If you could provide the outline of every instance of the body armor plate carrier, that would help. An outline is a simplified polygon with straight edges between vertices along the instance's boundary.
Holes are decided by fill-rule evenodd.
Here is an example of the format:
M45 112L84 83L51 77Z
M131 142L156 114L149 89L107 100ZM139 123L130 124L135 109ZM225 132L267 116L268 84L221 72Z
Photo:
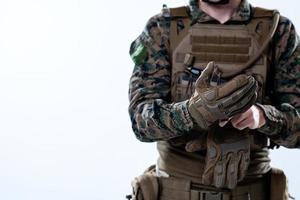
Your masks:
M171 18L170 37L170 48L172 64L172 83L171 94L172 102L176 102L183 101L190 98L194 90L194 83L201 73L209 61L214 61L222 73L218 75L218 81L223 82L239 74L243 73L254 76L259 85L258 98L258 102L266 104L267 95L265 95L267 75L270 64L271 56L270 43L278 23L279 19L279 12L272 10L267 10L260 8L254 8L252 19L246 22L234 22L225 25L208 22L202 23L196 23L192 25L186 7L179 7L181 8L168 9ZM199 133L199 130L195 130L187 136L182 136L172 139L167 142L158 142L158 149L160 156L158 163L158 168L172 175L184 178L189 177L195 182L201 182L204 167L206 150L190 153L185 151L184 146L189 140L205 135L207 133ZM270 170L267 145L267 138L256 131L252 138L250 161L249 167L247 171L247 177L260 177ZM178 33L177 22L181 19L185 28ZM230 128L226 131L231 132ZM224 129L218 129L223 132Z

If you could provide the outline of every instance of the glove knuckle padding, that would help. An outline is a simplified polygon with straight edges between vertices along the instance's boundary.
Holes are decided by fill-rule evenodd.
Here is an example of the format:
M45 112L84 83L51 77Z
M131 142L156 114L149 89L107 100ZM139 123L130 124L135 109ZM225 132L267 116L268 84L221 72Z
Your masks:
M227 96L231 94L248 83L248 80L246 75L238 75L238 76L234 78L225 84L221 85L218 89L218 95L219 99L223 97Z
M254 103L256 99L256 97L254 93L252 96L246 96L244 97L234 104L226 109L229 117L230 117L239 113L241 113L249 109Z
M203 96L205 99L206 100L209 102L214 101L216 99L217 93L216 89L210 89L212 90L205 91L203 94Z
M257 98L257 94L255 93L251 98L248 103L248 105L247 103L244 107L240 107L240 110L239 108L234 110L229 111L229 117L231 117L238 114L242 113L249 109L255 102Z
M256 86L255 83L256 82L254 78L252 77L251 77L248 83L242 87L240 88L230 95L224 98L222 102L222 105L224 108L229 107L235 104L242 98L244 97L251 96L255 93Z

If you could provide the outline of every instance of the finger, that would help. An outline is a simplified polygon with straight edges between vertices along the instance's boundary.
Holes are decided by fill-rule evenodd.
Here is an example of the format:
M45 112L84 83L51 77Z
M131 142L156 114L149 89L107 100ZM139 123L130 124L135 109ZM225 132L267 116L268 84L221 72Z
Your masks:
M244 119L245 117L244 118L245 113L240 113L242 114L238 114L232 117L232 119L230 120L232 124L235 124L240 121Z
M226 168L227 161L225 161L226 163L224 163L224 161L223 162L219 160L216 165L214 169L214 185L219 188L223 187L225 183L226 177L225 179L226 173Z
M243 113L251 107L256 101L257 97L257 93L255 92L253 96L246 96L241 100L233 106L230 108L228 108L226 112L229 118L230 117L240 113ZM250 100L248 99L251 98Z
M229 117L237 114L242 113L249 109L255 102L257 98L256 88L257 86L255 81L255 85L251 86L253 87L248 90L248 93L241 97L237 102L233 102L225 108L224 107L225 112Z
M228 163L227 170L227 178L226 176L227 181L227 185L229 189L233 189L236 186L238 177L238 164L236 162L236 158L234 154L232 153L231 153L227 155L227 160L228 158L227 165Z
M206 67L202 72L199 78L197 79L195 84L196 90L200 88L198 87L204 86L208 87L210 80L210 79L212 75L214 70L215 64L214 62L209 62Z
M240 160L238 170L239 168L238 175L238 181L244 180L242 179L245 177L250 160L250 155L249 153L244 151L240 151L239 153L238 151L238 160Z
M240 88L248 83L250 77L246 75L239 75L235 77L228 82L224 84L218 88L218 94L219 98L218 99L222 98L229 95Z
M220 127L224 127L230 120L231 119L227 119L225 120L221 120L219 121L219 125Z
M252 77L249 78L249 83L242 87L238 90L228 97L227 98L225 97L220 104L220 106L225 108L232 105L233 104L237 103L240 99L246 96L252 96L256 91L257 86L256 83L255 79Z
M232 125L236 125L241 122L243 121L251 115L251 113L249 111L249 109L243 113L236 115L234 117L233 116L231 121Z
M241 130L245 129L246 128L250 128L251 124L252 126L253 120L252 118L247 118L245 119L239 123L237 124L232 124L234 128Z

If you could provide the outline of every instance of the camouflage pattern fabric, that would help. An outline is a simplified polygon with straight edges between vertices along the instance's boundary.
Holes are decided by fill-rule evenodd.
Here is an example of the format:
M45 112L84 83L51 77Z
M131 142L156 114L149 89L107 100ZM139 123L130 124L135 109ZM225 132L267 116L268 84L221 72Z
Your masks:
M132 127L135 134L138 139L145 142L149 142L165 140L184 135L189 134L195 126L187 109L187 101L179 102L171 102L170 98L171 84L171 69L169 47L170 17L161 13L151 18L147 23L145 29L139 37L131 44L130 53L135 65L130 81L129 98L130 102L129 111L132 123ZM294 26L290 20L281 16L279 25L273 38L274 52L273 64L271 67L271 76L267 83L270 93L272 101L271 105L258 105L264 110L267 122L264 126L259 129L258 131L268 136L274 143L291 148L300 148L300 48L299 39ZM205 21L213 19L198 8L196 0L191 0L189 5L191 18L193 23ZM241 4L237 14L231 20L243 22L249 20L251 13L250 4L245 0ZM177 21L179 33L184 27L180 17Z

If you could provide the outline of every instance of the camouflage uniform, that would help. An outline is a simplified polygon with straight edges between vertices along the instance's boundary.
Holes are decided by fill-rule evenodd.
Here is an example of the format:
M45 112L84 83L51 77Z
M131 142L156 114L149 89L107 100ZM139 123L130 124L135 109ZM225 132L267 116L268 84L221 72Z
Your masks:
M170 18L162 12L149 20L143 32L132 44L130 49L130 53L135 65L130 81L129 97L130 101L129 111L132 123L132 127L135 134L138 139L144 142L151 142L163 140L168 140L172 138L188 134L193 129L194 124L187 109L187 101L179 102L171 102L170 98L171 82L171 68L169 50L169 46ZM273 60L272 71L274 73L272 82L268 84L272 99L272 105L261 105L266 117L266 124L257 130L266 135L275 143L290 148L300 148L300 48L299 39L294 26L290 20L285 17L281 16L280 21L273 40L275 55ZM197 1L191 0L189 5L190 11L190 17L193 23L211 20L215 20L209 16L198 8ZM230 19L243 22L249 20L251 16L251 5L246 0L241 3L238 14ZM179 28L179 32L185 27L180 19L177 22Z
M188 101L172 102L172 96L171 92L172 86L172 66L170 46L170 29L172 18L166 13L163 12L154 16L150 19L141 35L131 44L130 53L135 65L130 81L129 97L130 101L129 111L132 123L132 127L136 136L140 141L147 142L158 142L158 149L162 158L160 142L165 141L171 145L167 147L177 152L176 146L172 146L172 141L179 138L186 142L195 139L191 135L193 136L196 125L193 121L188 109ZM262 127L256 130L276 144L290 148L300 148L300 48L299 39L294 26L290 20L281 15L278 27L272 40L272 48L268 50L273 53L272 60L266 85L266 92L271 99L270 103L261 104L257 104L264 112L266 120L266 124ZM270 169L268 154L268 149L264 148L251 152L251 162L246 176L256 178L267 173ZM189 9L189 13L192 24L211 21L215 23L215 20L199 9L197 0L190 0ZM229 20L242 23L251 20L252 12L252 6L245 0L243 0L235 16ZM185 159L183 163L187 166L182 170L193 171L189 166L189 161L193 159L197 162L204 162L203 154L199 152L191 153L180 151L181 158ZM177 32L183 32L185 29L183 20L177 18ZM181 162L181 160L176 160L176 162ZM159 163L159 158L158 167L160 169Z

